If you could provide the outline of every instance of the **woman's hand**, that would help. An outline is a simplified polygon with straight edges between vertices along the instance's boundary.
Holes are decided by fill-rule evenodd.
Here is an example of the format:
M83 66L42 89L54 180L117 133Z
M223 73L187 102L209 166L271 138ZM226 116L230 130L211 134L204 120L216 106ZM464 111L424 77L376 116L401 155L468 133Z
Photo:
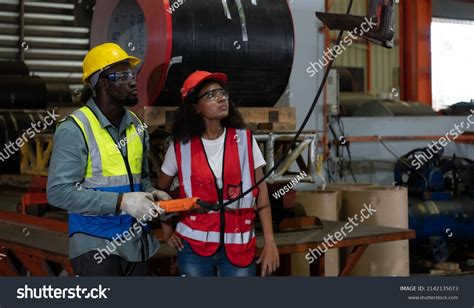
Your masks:
M274 240L273 241L265 242L264 248L259 258L256 262L257 264L261 264L261 277L269 276L277 270L280 266L279 255L278 249Z
M174 248L179 251L181 251L184 247L183 243L180 237L174 232L167 238L165 236L165 241L170 247Z

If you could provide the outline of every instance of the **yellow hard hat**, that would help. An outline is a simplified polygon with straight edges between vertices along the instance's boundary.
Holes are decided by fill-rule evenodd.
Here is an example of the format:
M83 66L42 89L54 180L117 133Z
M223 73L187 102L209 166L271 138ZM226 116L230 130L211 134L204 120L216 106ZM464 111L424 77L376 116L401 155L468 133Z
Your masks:
M128 60L132 68L139 64L141 60L135 57L129 55L118 45L114 43L104 43L93 48L88 52L83 61L83 73L82 82L87 83L89 78L95 73L99 71L103 70L113 64L123 61Z

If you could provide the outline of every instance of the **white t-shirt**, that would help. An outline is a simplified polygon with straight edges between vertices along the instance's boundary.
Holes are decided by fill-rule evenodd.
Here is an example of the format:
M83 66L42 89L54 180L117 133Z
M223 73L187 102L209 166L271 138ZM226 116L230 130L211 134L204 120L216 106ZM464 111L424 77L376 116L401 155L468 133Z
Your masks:
M226 131L224 128L224 132L221 136L214 140L210 140L201 138L204 146L204 149L208 158L210 166L216 177L219 186L222 187L222 163L224 151L224 144ZM169 176L176 176L178 171L177 161L173 143L169 147L165 155L165 158L161 168L162 171ZM256 169L266 164L259 147L254 137L253 138L253 149L254 167Z

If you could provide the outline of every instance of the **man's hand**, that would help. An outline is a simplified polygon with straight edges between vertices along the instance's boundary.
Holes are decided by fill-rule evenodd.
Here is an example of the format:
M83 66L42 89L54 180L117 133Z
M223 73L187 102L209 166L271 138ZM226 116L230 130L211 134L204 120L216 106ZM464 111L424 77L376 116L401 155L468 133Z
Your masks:
M279 254L278 249L274 240L273 241L265 242L264 248L259 258L256 262L258 264L262 263L261 268L261 277L270 276L274 272L275 272L280 265L279 260Z
M120 209L124 211L136 219L143 219L145 215L153 213L153 211L160 211L156 207L153 201L153 196L151 193L141 192L132 192L128 193L124 193L120 206Z

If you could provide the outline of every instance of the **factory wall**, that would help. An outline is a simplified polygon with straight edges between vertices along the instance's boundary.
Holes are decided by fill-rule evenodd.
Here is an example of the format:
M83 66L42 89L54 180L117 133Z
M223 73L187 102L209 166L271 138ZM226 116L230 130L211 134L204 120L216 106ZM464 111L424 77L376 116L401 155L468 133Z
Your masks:
M416 121L413 117L399 117L343 118L344 125L347 137L362 136L443 136L455 127L455 124L466 122L467 116L444 116L442 117L416 117ZM373 143L352 143L350 147L352 155L352 166L358 182L374 182L387 185L392 185L394 177L394 167L397 160L381 143L375 142ZM384 142L387 147L400 157L415 149L427 147L431 142L427 141L405 141L401 142ZM474 146L471 144L455 143L449 143L444 152L444 156L451 156L455 153L457 157L466 157L474 160ZM474 127L470 127L467 131L473 133ZM347 177L348 181L352 182L351 177Z

